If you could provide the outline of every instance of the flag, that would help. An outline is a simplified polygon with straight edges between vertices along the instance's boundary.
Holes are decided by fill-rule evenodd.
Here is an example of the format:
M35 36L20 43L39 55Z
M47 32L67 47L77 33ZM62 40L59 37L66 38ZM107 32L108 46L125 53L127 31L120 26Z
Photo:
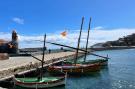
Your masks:
M64 37L67 35L67 31L65 31L60 34Z

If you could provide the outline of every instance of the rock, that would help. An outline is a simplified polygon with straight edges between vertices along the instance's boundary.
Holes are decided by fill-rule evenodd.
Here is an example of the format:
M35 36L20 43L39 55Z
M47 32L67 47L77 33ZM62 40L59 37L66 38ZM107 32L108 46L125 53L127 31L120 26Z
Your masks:
M9 59L9 57L8 53L0 53L0 60L5 60Z

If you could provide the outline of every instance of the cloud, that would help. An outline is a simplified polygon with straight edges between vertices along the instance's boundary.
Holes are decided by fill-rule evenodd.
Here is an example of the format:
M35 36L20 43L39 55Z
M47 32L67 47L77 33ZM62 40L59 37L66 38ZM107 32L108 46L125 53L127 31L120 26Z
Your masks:
M7 41L11 40L11 34L10 33L0 32L0 39L5 39L3 40Z
M92 29L99 30L100 28L100 30L105 28L101 26L98 26Z
M121 37L132 34L133 33L135 33L135 29L121 28L119 29L108 29L110 30L106 29L102 30L101 29L95 30L91 30L90 33L89 42L89 46L94 45L92 44L103 42L116 40ZM78 38L79 34L79 31L77 30L73 30L75 31L68 31L67 37L63 38L61 36L59 31L59 33L57 32L53 34L48 34L47 37L47 41L54 42L55 42L68 45L76 47L77 45ZM24 41L22 42L26 41L39 40L43 41L43 36L20 36L20 41ZM87 30L85 30L82 32L81 43L81 47L85 47L86 40L87 36ZM39 43L40 45L43 43ZM35 46L37 46L36 44Z
M125 28L111 29L107 29L103 28L105 29L100 29L96 30L94 29L90 31L89 44L89 46L94 45L92 44L103 42L116 40L121 37L129 35L133 33L135 33L135 28L129 29L130 28ZM77 47L77 43L79 34L79 31L77 30L69 30L67 36L68 37L64 37L66 38L61 37L60 32L64 32L63 31L59 31L52 34L53 33L48 33L47 36L47 41L54 42L55 42L68 45L72 46ZM19 46L20 48L37 47L42 47L43 45L43 35L38 35L38 33L35 37L35 35L27 36L29 35L23 35L19 34ZM81 40L81 47L85 47L87 35L87 30L83 30ZM10 33L6 34L3 35L0 31L0 38L2 38L11 39L11 35ZM55 48L55 47L59 48L61 47L50 45L51 44L47 44L47 47L51 48Z
M24 24L24 19L16 17L15 16L12 20L18 24Z

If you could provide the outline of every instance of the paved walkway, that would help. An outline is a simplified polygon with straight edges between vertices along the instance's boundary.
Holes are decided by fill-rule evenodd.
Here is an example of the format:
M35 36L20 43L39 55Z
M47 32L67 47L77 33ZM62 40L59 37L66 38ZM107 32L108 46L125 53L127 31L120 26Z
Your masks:
M28 70L30 68L24 68L28 66L28 67L32 64L34 65L36 63L40 63L39 61L31 57L11 57L7 60L0 60L0 79L5 77L13 75L13 74ZM45 61L47 62L51 62L53 58L54 60L57 59L57 61L61 59L62 58L68 58L69 56L73 56L74 54L74 52L59 52L61 53L56 53L46 54L45 57ZM37 58L42 59L42 55L36 55ZM20 70L17 69L21 68L20 69Z

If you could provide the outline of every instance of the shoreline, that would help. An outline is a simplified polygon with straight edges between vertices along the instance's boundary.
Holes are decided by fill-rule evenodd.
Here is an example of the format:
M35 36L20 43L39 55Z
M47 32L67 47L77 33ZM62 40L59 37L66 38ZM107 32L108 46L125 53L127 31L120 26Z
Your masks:
M135 46L114 46L112 47L108 47L96 48L89 48L89 50L98 51L113 50L117 50L130 49L135 49Z
M127 49L135 49L135 46L113 46L111 47L99 47L95 48L97 47L93 48L95 47L88 48L88 51L93 51L91 52L95 51L99 51L110 50L114 50ZM20 53L23 53L19 55L24 55L25 57L24 52L39 54L42 54L42 48L39 47L35 48L28 48L18 49L21 50ZM74 52L74 50L68 49L64 48L66 49L60 50L62 49L53 49L52 48L51 53L55 53L66 52ZM45 53L46 54L50 54L47 49ZM85 50L84 48L80 48L80 49L84 49ZM11 55L12 55L12 54L11 53ZM27 55L26 54L26 56L27 56Z

